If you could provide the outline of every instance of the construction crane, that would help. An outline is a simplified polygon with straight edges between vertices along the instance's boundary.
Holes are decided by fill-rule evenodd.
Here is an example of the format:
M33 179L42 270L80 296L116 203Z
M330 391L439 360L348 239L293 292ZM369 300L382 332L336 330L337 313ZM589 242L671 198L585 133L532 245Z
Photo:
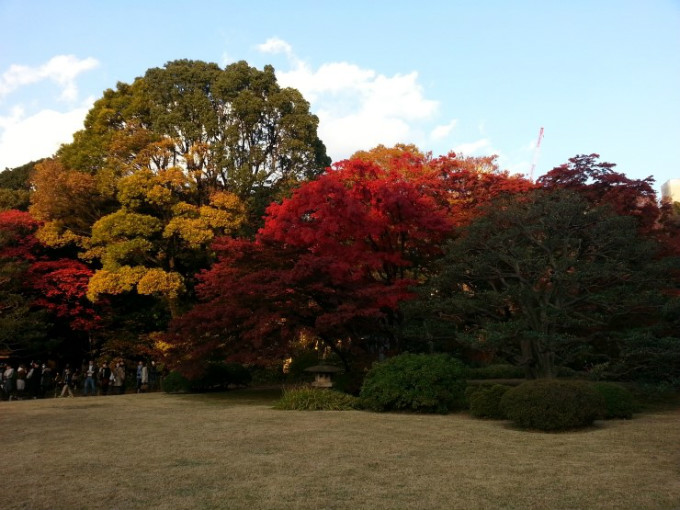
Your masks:
M534 179L534 172L538 159L540 151L541 142L543 138L544 130L541 126L539 133L536 145L534 151L532 166L531 166L529 178L532 182Z

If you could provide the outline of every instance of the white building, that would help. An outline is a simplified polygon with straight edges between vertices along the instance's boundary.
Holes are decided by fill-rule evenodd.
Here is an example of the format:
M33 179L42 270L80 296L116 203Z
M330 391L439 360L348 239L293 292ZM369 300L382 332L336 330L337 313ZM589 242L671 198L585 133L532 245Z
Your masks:
M661 195L663 201L680 202L680 179L672 179L664 183L661 187Z

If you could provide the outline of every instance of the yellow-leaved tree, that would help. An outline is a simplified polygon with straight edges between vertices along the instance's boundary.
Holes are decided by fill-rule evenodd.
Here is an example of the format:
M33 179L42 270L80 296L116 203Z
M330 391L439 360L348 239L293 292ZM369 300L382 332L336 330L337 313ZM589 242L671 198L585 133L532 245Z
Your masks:
M185 277L192 276L209 254L209 246L215 235L227 235L236 231L245 219L245 205L235 194L225 191L213 192L208 204L199 206L186 201L194 194L195 183L178 166L158 171L143 169L119 180L117 184L117 198L121 205L120 209L103 217L94 223L85 258L99 260L102 266L90 280L88 297L95 302L101 294L119 294L135 290L139 294L156 296L166 300L173 316L176 311L177 301L185 289Z
M74 134L73 142L62 146L53 159L42 161L31 177L31 214L43 224L36 235L46 244L90 262L94 274L89 284L89 298L106 302L109 312L103 345L116 345L108 351L116 356L124 354L121 345L141 344L153 332L165 329L169 315L192 303L196 274L212 265L211 239L220 235L251 236L260 228L265 207L291 192L297 185L322 173L331 163L317 134L318 119L298 90L280 87L271 65L260 71L241 61L221 68L216 64L179 59L148 71L129 84L121 83L103 93L86 116L83 129Z

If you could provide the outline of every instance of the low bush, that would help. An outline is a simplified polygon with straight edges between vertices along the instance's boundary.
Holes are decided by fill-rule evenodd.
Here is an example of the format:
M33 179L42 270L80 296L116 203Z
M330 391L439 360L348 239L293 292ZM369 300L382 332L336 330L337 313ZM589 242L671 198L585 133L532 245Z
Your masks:
M356 409L360 408L359 401L357 397L329 389L325 389L306 387L297 388L284 390L281 399L273 406L277 409L288 410L334 410L336 411Z
M501 400L500 406L503 413L518 426L522 428L550 431L567 430L591 425L595 420L604 417L605 411L604 398L590 383L583 381L543 380L526 382L507 391Z
M480 418L499 419L505 419L506 417L500 406L501 399L511 387L506 385L496 385L481 385L476 388L476 391L471 392L468 396L470 412L473 416Z
M468 378L473 379L508 379L525 378L525 371L523 367L507 364L492 364L486 366L470 368L468 370Z
M474 367L468 368L468 378L481 380L490 379L524 379L527 375L524 367L516 365L499 363L478 367ZM575 377L579 373L568 367L557 367L557 376L562 378Z
M495 383L488 382L476 383L472 383L468 380L464 394L465 400L465 407L469 410L470 400L472 395L483 388L487 388L493 385Z
M446 413L452 410L463 408L465 404L465 368L461 361L444 354L431 355L425 354L412 354L406 353L375 364L365 377L360 393L362 404L365 408L377 411L409 411Z
M284 373L282 363L279 363L266 366L251 366L248 370L252 378L251 383L254 385L278 385L284 383L286 380L286 374Z
M228 389L229 386L245 386L249 384L252 378L250 372L244 367L238 363L213 362L208 364L202 376L198 378L191 380L191 389L194 391L212 391Z
M464 391L464 407L469 410L469 404L470 398L472 394L480 389L481 385L475 384L470 384L468 383Z
M189 392L191 388L191 384L189 380L183 376L179 372L173 371L163 378L162 383L162 390L167 393L185 393Z
M658 338L645 334L631 334L624 339L619 356L608 365L605 376L608 380L633 381L655 385L667 384L677 386L680 381L680 344L675 337L668 337ZM680 299L674 301L674 314L680 313Z
M356 396L359 396L364 379L365 373L358 370L355 370L350 372L344 372L336 374L333 378L333 388L338 391Z
M656 384L644 383L636 383L628 386L634 398L639 410L676 409L680 408L680 377L675 384L663 383Z
M609 382L597 382L592 385L604 398L605 406L605 419L631 419L636 409L636 405L635 400L631 392L624 387L618 384Z

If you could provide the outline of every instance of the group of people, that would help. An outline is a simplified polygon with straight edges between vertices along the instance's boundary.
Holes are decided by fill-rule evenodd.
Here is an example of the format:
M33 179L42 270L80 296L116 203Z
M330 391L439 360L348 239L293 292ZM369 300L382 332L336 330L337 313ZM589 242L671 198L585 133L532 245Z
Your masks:
M134 387L138 393L159 390L160 375L154 360L149 365L144 361L139 361L134 372L136 385L129 384L128 376L129 372L123 361L111 362L104 361L98 365L92 360L78 368L72 369L70 364L66 364L61 372L54 372L50 365L33 362L27 364L19 364L16 370L10 362L0 367L2 400L46 398L54 392L54 397L73 397L82 386L82 396L98 395L124 394L127 387Z

